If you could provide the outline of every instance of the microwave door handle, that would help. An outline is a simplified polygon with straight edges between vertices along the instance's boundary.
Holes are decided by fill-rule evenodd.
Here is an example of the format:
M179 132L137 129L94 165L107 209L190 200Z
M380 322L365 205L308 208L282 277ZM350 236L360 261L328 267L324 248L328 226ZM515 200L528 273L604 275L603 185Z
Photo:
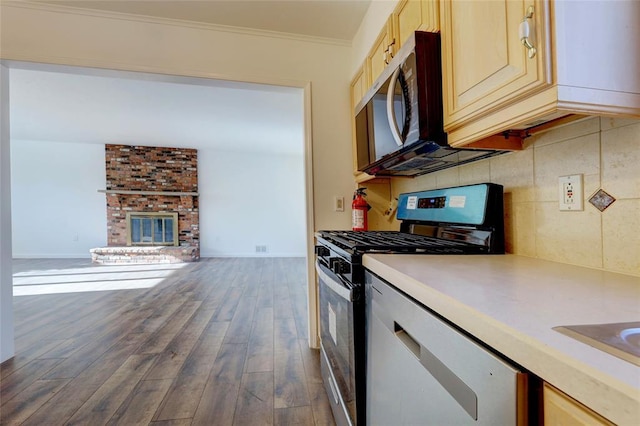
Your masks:
M399 147L403 147L403 142L399 128L395 118L395 107L394 103L395 99L395 90L397 79L399 75L400 71L400 66L394 72L390 78L388 90L387 95L387 116L391 132L394 139L396 143Z

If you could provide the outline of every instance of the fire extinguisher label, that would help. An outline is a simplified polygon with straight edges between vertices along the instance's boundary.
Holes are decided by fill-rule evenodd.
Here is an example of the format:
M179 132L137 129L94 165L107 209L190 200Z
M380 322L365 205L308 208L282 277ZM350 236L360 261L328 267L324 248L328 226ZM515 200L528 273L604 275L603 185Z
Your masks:
M352 225L353 229L364 229L364 210L354 209L352 212Z

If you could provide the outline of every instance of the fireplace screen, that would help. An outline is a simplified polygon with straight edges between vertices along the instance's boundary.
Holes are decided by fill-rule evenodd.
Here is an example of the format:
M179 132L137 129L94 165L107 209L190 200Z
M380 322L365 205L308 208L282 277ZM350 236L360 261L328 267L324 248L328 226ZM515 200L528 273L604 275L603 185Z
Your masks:
M127 215L127 244L131 246L142 245L146 246L150 245L155 246L178 246L178 213L128 213Z

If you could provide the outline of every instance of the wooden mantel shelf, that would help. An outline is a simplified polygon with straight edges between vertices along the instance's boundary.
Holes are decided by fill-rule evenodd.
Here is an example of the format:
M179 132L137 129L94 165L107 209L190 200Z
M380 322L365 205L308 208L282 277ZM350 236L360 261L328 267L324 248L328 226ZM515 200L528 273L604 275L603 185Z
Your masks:
M98 192L109 194L139 195L153 195L176 196L197 196L200 194L197 192L185 192L163 191L155 191L121 190L113 190L99 189Z

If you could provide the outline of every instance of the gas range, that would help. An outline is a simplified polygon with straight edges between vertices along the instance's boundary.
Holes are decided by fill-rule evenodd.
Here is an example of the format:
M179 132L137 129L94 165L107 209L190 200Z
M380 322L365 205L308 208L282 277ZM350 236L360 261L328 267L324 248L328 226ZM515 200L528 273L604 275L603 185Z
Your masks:
M318 274L319 294L321 357L321 367L323 378L337 424L353 425L366 424L366 385L365 369L366 365L364 269L361 258L367 253L401 253L449 255L454 254L504 254L503 188L499 185L488 183L475 185L401 194L398 201L397 219L401 221L400 231L355 231L325 230L316 232L316 269Z
M369 253L454 254L503 254L504 248L503 189L501 185L486 183L473 185L401 194L398 201L397 219L401 221L400 231L358 231L324 230L316 232L317 245L315 250L319 258L324 258L331 269L350 281L358 283L350 274L361 265L362 255Z

